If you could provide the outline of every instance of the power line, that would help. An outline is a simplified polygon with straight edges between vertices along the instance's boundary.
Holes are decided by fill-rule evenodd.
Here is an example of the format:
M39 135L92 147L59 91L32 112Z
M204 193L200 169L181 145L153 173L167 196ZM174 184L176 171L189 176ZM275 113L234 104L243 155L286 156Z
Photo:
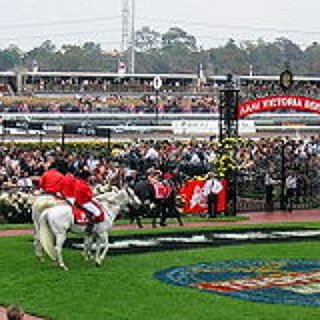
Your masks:
M97 29L89 31L77 32L60 33L41 35L34 35L18 36L8 37L4 38L0 37L0 40L4 41L8 41L26 39L34 39L45 38L45 37L49 38L54 37L52 38L59 37L65 37L79 35L93 34L100 33L109 33L120 32L119 28L111 28L107 29L103 28L105 29Z
M1 30L2 29L13 29L26 28L30 28L42 26L68 25L77 24L85 22L99 22L101 21L106 22L106 20L112 21L120 19L122 17L119 15L115 15L113 16L99 17L83 18L79 19L59 20L52 21L24 23L20 24L8 25L0 25Z
M299 33L305 35L309 34L310 35L320 35L320 31L310 31L298 29L285 29L269 27L265 27L240 25L215 24L201 21L197 21L180 19L162 19L150 17L139 17L139 20L151 22L169 23L171 24L182 24L186 23L190 26L195 26L204 27L212 29L212 28L221 29L230 29L234 30L235 29L240 30L238 29L245 30L270 32L285 33L295 33L295 34Z

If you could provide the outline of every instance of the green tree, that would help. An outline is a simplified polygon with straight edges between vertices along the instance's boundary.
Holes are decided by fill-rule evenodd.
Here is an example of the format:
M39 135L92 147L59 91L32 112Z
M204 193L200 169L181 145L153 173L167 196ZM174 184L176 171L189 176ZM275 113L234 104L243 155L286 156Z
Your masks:
M0 70L3 71L11 70L20 65L21 65L22 58L23 54L21 50L16 46L14 45L10 45L9 47L1 51L0 52Z
M211 63L214 66L216 74L225 74L229 73L236 74L247 74L249 69L249 63L247 54L245 49L241 47L237 46L237 45L233 39L229 39L225 46L220 47L215 49L211 49L209 52Z
M304 59L306 67L306 72L308 75L315 76L319 76L320 74L320 47L319 43L315 42L311 45L312 46L307 47L304 53Z
M270 75L279 74L283 69L283 57L280 48L276 44L272 43L268 43L260 39L259 39L257 44L250 43L246 43L246 50L248 58L249 63L253 66L254 74L260 74Z
M147 26L143 26L141 30L137 31L135 37L135 42L136 48L138 51L145 52L149 52L150 50L159 49L161 46L161 34Z
M32 62L35 61L38 63L40 70L44 71L55 70L56 62L56 49L55 45L50 41L52 40L45 40L40 46L33 49L26 53L23 60L24 65L26 66L29 70L32 65Z
M189 50L196 50L197 47L196 42L196 38L192 35L189 34L185 31L180 28L176 27L174 27L169 29L166 33L162 35L162 44L163 48L177 45L181 47L184 46Z

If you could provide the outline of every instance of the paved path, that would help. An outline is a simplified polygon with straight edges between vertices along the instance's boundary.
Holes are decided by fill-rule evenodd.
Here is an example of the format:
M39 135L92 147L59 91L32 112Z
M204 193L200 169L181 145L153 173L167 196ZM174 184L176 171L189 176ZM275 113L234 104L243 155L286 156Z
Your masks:
M6 313L6 309L1 307L0 308L0 320L7 320L7 318L5 314ZM26 314L23 318L23 320L42 320L42 318L38 318L33 316L27 315Z
M217 226L238 225L252 225L257 224L295 222L309 222L320 221L320 210L312 210L302 211L296 210L291 213L282 211L269 212L265 212L247 213L242 215L249 218L249 220L236 221L232 222L208 222L207 220L203 222L188 222L184 224L187 227ZM9 236L32 235L33 233L32 229L26 230L0 230L0 236ZM115 225L113 230L130 230L139 228L135 225L128 224L126 225ZM162 229L165 228L176 227L179 225L175 223L170 223L165 227L157 227ZM144 224L144 228L150 228L153 226ZM173 221L172 219L169 220Z

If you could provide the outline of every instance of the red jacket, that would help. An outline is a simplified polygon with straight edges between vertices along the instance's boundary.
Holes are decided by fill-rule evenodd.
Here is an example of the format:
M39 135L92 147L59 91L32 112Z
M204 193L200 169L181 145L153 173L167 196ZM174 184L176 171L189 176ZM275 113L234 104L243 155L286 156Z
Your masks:
M45 192L50 193L57 193L61 191L61 184L64 177L64 175L55 169L51 169L47 171L40 177L39 181L39 185Z
M89 183L84 180L80 179L77 179L75 184L75 188L74 192L75 202L80 205L82 205L92 200L93 196L93 192L91 187Z
M61 183L61 189L60 194L61 192L62 197L67 198L74 198L75 194L75 189L77 180L72 174L68 174L64 176Z

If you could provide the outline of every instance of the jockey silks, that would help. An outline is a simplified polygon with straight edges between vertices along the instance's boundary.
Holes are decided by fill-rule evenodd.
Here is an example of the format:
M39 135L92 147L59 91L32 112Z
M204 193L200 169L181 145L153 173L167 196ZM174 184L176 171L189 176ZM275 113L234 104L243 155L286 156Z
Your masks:
M73 199L75 196L75 189L77 180L73 175L69 174L68 174L64 176L62 180L60 194L61 192L62 197L68 199Z
M61 191L62 182L64 177L64 175L55 169L51 169L47 171L40 177L39 182L39 186L46 192L51 194L55 194Z
M80 217L84 218L85 214L90 214L94 217L93 220L100 219L102 215L104 215L103 211L100 205L96 204L98 203L93 200L93 193L92 189L90 185L87 181L80 179L76 179L74 194L75 201L75 205L73 209L74 215L75 213L76 220L82 220L78 218Z
M75 188L74 192L75 202L80 205L82 205L86 203L91 201L93 197L93 193L92 189L90 185L87 181L81 179L77 179L75 184Z
M154 189L155 191L155 195L156 199L163 199L167 197L171 192L172 191L172 187L170 185L162 183L162 182L155 181L153 184Z

